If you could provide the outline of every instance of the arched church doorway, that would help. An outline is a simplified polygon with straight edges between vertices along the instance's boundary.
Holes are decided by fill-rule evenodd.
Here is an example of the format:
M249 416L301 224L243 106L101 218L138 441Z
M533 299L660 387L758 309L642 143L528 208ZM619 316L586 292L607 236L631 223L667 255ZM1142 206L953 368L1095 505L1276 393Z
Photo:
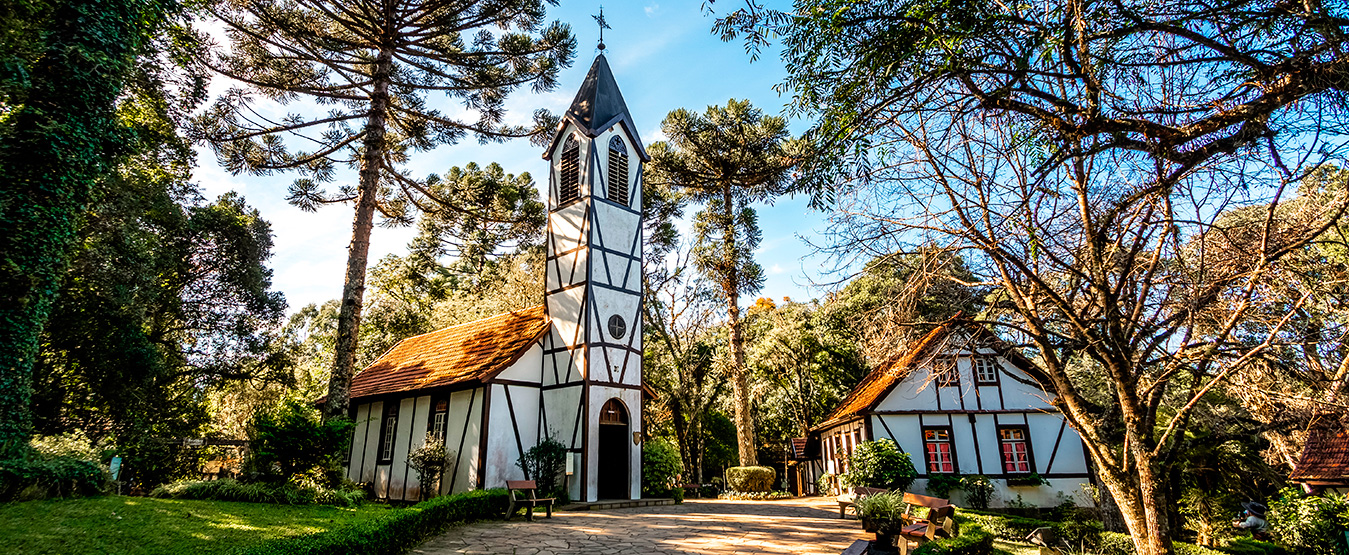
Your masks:
M597 492L599 499L630 499L630 478L629 474L630 442L628 411L619 399L610 399L604 404L599 416L599 430Z

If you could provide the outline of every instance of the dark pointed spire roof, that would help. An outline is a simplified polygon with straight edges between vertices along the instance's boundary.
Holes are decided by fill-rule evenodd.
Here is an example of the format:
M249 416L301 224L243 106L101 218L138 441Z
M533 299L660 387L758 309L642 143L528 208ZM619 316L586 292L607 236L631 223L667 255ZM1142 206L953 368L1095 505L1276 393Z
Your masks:
M596 58L572 103L563 117L564 122L569 119L589 136L594 137L617 124L622 123L635 143L638 152L643 160L649 160L635 126L604 55L600 53ZM554 139L553 143L543 156L548 159L560 136Z

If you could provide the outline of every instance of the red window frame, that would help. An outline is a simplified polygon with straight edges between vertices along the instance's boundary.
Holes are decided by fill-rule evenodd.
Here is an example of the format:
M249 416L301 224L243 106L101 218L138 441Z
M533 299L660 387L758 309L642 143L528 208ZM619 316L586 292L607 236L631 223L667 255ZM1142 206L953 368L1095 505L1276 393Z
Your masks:
M998 426L997 431L1004 474L1029 474L1034 472L1034 461L1032 455L1028 427L1015 425L1011 426Z
M954 474L958 472L958 467L951 426L922 427L924 450L924 460L927 473L932 474Z

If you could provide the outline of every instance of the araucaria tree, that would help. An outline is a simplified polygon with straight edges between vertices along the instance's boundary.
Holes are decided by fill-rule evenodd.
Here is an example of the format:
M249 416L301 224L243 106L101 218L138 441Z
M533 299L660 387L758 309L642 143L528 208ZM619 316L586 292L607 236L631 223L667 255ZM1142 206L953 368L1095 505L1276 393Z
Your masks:
M763 270L752 258L760 239L756 213L750 204L757 201L770 201L787 190L791 169L798 161L797 143L790 138L784 118L767 116L746 101L730 100L725 107L709 106L703 115L680 108L670 113L661 125L669 140L651 145L652 162L647 180L671 186L706 206L695 215L696 242L693 265L717 284L726 306L735 415L741 465L756 465L755 435L744 349L739 296L759 292L763 283Z
M1002 3L979 0L798 0L792 17L742 9L718 24L727 33L782 23L794 107L820 119L811 136L841 154L839 165L812 167L805 176L819 191L839 194L846 248L889 249L922 244L971 250L971 270L1001 287L988 322L1015 337L1043 372L1057 407L1083 438L1101 484L1117 505L1140 555L1170 554L1176 531L1169 480L1194 431L1204 429L1208 443L1254 433L1277 422L1235 421L1213 401L1235 378L1259 366L1306 298L1267 304L1270 281L1297 270L1285 260L1334 224L1345 208L1343 188L1293 216L1276 209L1304 177L1328 162L1343 163L1349 70L1349 15L1343 2L1141 0ZM1217 215L1246 205L1264 213L1237 226ZM1257 339L1242 324L1259 306L1268 326ZM833 187L839 177L853 178L843 191ZM1266 311L1282 305L1279 318Z
M571 63L575 43L567 25L556 22L544 26L545 0L385 0L380 2L300 0L233 0L214 7L214 13L224 24L232 49L208 62L215 70L244 84L244 89L232 89L196 121L196 128L229 171L263 174L292 169L302 174L290 188L290 201L309 211L324 203L354 201L355 213L329 389L324 414L326 418L346 414L367 268L369 239L377 212L394 223L410 223L412 210L462 210L455 198L441 198L401 168L411 152L455 143L472 133L480 142L529 136L546 127L547 113L536 112L534 127L505 125L503 102L509 93L527 84L536 92L554 88L557 72ZM272 119L255 107L255 94L285 105L306 98L318 107ZM321 184L334 180L339 166L357 169L358 182L327 193ZM468 117L434 107L430 102L440 96L468 110Z

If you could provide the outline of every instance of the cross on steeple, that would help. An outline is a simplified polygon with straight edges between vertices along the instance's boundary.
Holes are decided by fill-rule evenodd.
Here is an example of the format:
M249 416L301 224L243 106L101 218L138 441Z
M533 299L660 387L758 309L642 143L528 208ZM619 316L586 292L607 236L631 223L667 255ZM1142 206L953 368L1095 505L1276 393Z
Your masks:
M598 48L601 52L605 50L606 47L603 41L603 30L611 28L606 21L603 15L602 4L599 9L599 15L592 15L599 27L599 39Z

